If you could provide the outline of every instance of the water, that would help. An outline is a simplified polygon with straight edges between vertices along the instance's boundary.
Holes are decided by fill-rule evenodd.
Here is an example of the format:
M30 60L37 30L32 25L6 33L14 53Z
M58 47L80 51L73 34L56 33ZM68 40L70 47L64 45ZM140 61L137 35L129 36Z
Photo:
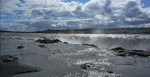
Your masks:
M138 57L137 58L131 57L122 57L114 55L113 51L109 49L116 47L122 47L126 49L136 49L141 50L150 51L150 35L140 34L56 34L34 33L1 33L0 35L1 42L0 46L1 54L9 54L17 56L19 58L19 62L28 65L41 68L43 69L41 72L16 75L13 77L150 77L149 70L150 72L150 57L146 58ZM68 42L69 44L60 43L52 44L42 44L47 48L41 48L37 46L41 44L34 41L42 37L52 38L51 37L57 38L64 42ZM93 65L89 68L85 70L80 68L80 65L86 63L92 63ZM98 46L100 48L96 48L82 45L84 43L93 44ZM22 49L17 49L17 46L24 46L24 48ZM109 73L106 71L111 71L114 73Z
M45 37L49 38L54 37L59 38L61 41L70 43L71 44L83 44L85 43L97 45L100 48L105 48L109 49L117 47L122 47L126 49L135 50L133 49L141 50L150 51L150 35L142 34L52 34L36 33L25 33L21 34L17 33L5 33L0 35L4 38L6 37L6 38L23 39L35 40L41 37Z

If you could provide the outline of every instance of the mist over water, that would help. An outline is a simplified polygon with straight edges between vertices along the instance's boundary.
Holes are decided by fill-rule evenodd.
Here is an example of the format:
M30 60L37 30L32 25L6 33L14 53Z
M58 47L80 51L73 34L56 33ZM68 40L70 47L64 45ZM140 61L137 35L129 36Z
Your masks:
M24 39L33 39L35 40L39 38L44 37L50 38L52 37L60 39L63 42L68 42L70 44L84 44L84 43L88 44L92 44L96 45L100 48L104 48L109 49L117 47L122 47L126 49L137 50L141 50L150 51L150 35L144 34L53 34L37 33L32 33L28 34L24 33L25 34L17 33L19 34L11 33L7 33L5 34L5 33L0 35L3 37L17 38Z
M122 47L126 49L139 50L143 50L150 51L150 36L148 35L131 34L71 34L67 35L69 34L65 35L65 34L63 35L59 35L59 39L63 40L62 41L74 44L81 44L85 43L97 45L100 48L104 48L108 49L116 47Z

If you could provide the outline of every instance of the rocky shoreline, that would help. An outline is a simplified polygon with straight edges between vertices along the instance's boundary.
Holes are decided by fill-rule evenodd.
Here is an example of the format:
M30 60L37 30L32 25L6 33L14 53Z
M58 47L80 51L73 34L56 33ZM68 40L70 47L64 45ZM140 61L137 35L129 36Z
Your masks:
M22 74L26 73L37 72L41 71L41 69L29 66L25 65L20 65L22 64L18 63L18 58L14 56L10 55L4 55L0 56L0 77L11 77L18 74Z

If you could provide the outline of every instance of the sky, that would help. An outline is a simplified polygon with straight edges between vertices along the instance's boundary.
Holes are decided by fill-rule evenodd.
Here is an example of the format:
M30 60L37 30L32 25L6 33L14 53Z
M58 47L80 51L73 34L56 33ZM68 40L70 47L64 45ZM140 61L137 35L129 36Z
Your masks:
M73 29L92 28L144 28L150 28L150 0L0 0L0 30L17 31L36 31L50 29Z

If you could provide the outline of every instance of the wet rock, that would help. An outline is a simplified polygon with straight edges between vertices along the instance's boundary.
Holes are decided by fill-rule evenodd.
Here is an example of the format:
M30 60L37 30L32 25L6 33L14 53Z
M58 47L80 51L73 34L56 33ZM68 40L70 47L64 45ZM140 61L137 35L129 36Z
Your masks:
M126 56L139 57L149 57L150 56L150 52L141 50L125 50L125 49L121 47L116 47L118 48L113 48L112 50L117 53L115 54L118 56Z
M135 56L146 57L150 56L150 52L142 51L138 52L140 51L130 51L132 52L128 52L129 56Z
M23 49L25 47L23 46L18 46L17 49Z
M34 68L28 67L28 70L20 71L16 73L16 75L19 74L29 73L34 72L38 72L42 70L43 69L38 68Z
M47 43L45 44L52 43L57 43L62 42L58 39L56 39L52 38L54 39L42 38L44 39L39 39L35 41L41 43Z
M98 48L96 45L92 44L83 44L81 45L89 46L93 47Z
M37 45L42 48L46 48L45 45Z
M7 62L18 61L18 58L14 56L8 55L4 55L0 57L0 61L3 62Z
M67 42L63 42L65 44L69 44Z
M113 71L106 71L109 73L113 73Z
M95 65L92 63L84 63L86 64L81 64L80 67L81 69L85 69L93 67Z
M38 72L42 70L43 69L32 67L27 65L23 65L17 62L18 61L15 61L11 62L5 62L4 64L0 69L0 77L13 77L14 75L27 73Z
M123 50L121 51L125 50L125 49L121 47L116 47L118 48L113 48L110 50L118 51L120 51Z

